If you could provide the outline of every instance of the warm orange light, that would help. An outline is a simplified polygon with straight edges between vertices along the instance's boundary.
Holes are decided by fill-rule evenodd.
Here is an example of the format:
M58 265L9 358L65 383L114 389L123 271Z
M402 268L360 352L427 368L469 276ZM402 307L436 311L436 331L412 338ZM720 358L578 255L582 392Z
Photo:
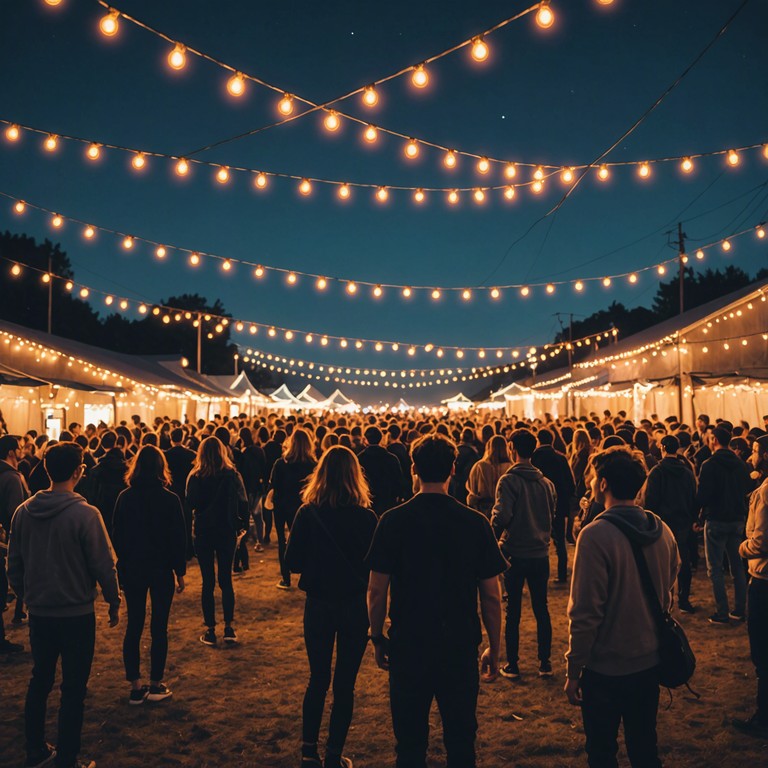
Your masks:
M461 351L460 349L456 351L456 357L460 359L464 357L464 353L462 349Z
M448 202L453 205L458 203L459 199L459 195L457 190L451 190L448 194Z
M369 107L375 106L378 102L378 94L376 90L374 85L370 85L365 88L362 95L362 100L365 105Z
M536 180L541 181L544 179L544 169L540 166L538 166L535 170L533 174L533 178Z
M603 286L607 288L610 287L611 283L612 282L610 277L604 277L602 281Z
M229 94L236 98L242 96L245 92L246 85L244 77L241 73L237 72L228 79L227 84L227 90Z
M350 295L354 295L357 291L357 285L353 282L348 282L346 286L346 290Z
M46 284L50 283L51 279L51 275L48 273L44 273L41 278L42 282Z
M689 173L693 171L694 165L692 159L689 157L685 157L681 163L681 170L685 173Z
M62 0L45 0L46 4L47 4L52 7L55 7L61 4Z
M530 290L528 286L525 286L521 287L520 292L521 296L526 297L530 294Z
M383 350L383 345L381 342L377 342L374 346L375 351L380 352Z
M412 295L412 289L409 287L404 287L402 290L402 296L405 298L410 298Z
M584 287L584 285L582 281L579 280L574 283L574 289L578 292L579 292L583 291Z
M277 332L275 328L271 327L268 330L268 335L271 337L275 337Z
M11 125L6 128L5 132L5 136L8 141L14 142L18 140L20 135L20 131L18 125Z
M89 289L84 287L79 291L79 293L80 297L84 299L88 297L89 295Z
M135 170L141 170L145 168L146 162L146 158L143 152L136 152L133 156L131 161L132 165Z
M289 93L285 93L281 100L279 101L278 106L278 110L282 115L287 116L291 115L293 111L294 107L293 102L293 98Z
M739 164L740 160L739 154L734 150L729 150L727 157L727 161L729 165L733 167Z
M169 54L167 60L170 67L175 70L180 70L184 68L186 64L186 50L184 46L178 43L177 43L173 49Z
M161 260L165 258L167 254L167 249L163 246L158 246L155 252L156 257Z
M535 180L531 185L531 189L533 193L538 194L542 192L544 186L543 181L539 180Z
M376 285L373 290L373 296L376 298L380 298L383 294L383 290L381 286L380 285Z
M765 238L766 234L765 230L763 226L759 226L756 231L756 234L758 238L763 239Z
M14 264L11 269L11 274L14 276L18 276L21 274L22 270L19 264Z
M177 162L175 166L175 170L176 174L183 177L187 175L189 171L189 165L188 161L184 158L180 158Z
M631 284L635 284L638 282L638 278L637 274L633 273L629 275L628 279Z
M495 300L499 299L501 295L501 293L499 289L495 287L491 289L490 294L491 298Z
M56 228L60 228L63 224L63 219L60 215L56 214L53 218L52 221L52 225Z
M418 88L423 88L427 86L429 81L429 76L423 64L413 68L412 81L413 85Z
M301 195L306 196L311 193L311 182L307 179L303 179L300 183L299 187L299 191Z
M228 182L230 175L228 168L224 166L219 168L216 174L216 179L219 183L224 184Z
M723 251L730 251L732 247L730 241L726 239L727 240L723 240L721 246Z
M369 143L373 143L377 141L378 135L378 129L372 125L368 125L365 129L363 135L365 141Z
M414 193L414 198L415 202L420 203L424 202L425 196L425 195L422 189L417 189Z
M549 0L542 0L536 15L535 19L538 26L543 29L548 29L553 25L555 18L554 14L549 5Z
M225 259L222 263L222 270L227 272L231 271L232 267L232 263L229 259Z
M338 197L344 200L349 199L351 192L350 188L348 184L342 184L338 189Z
M515 187L511 185L507 185L504 190L504 197L508 200L514 200L516 193Z
M504 174L506 178L511 180L515 177L517 173L517 169L515 163L510 162L506 164L504 170Z
M72 291L74 287L74 285L72 281L67 281L65 284L65 289L69 291Z
M412 159L416 158L419 154L419 146L417 140L412 139L405 145L404 152L407 158Z
M50 134L46 139L44 143L44 147L47 151L52 152L56 150L58 145L58 137L54 134Z
M477 163L477 171L482 174L486 174L490 169L490 160L486 157L481 157Z
M376 197L378 201L382 203L387 201L389 196L389 192L388 192L387 188L382 186L377 189L376 193Z
M598 177L601 181L605 181L609 179L610 173L609 168L604 164L599 167L598 172Z
M764 158L768 160L768 143L764 144L762 149L763 149L762 153Z
M132 249L134 244L134 240L132 237L128 236L123 239L123 240L122 244L124 249L128 250Z
M471 298L472 294L470 290L468 289L464 289L461 295L463 300L468 302Z
M26 208L26 204L24 203L25 202L20 200L15 203L14 207L14 211L18 214L22 214L24 213Z
M102 34L109 37L114 36L117 34L119 26L118 22L119 14L116 10L112 10L100 20L99 27Z
M91 143L88 147L86 153L87 157L91 160L97 160L100 156L100 149L99 145L95 143Z
M479 204L483 203L485 200L485 192L480 187L474 191L473 195L476 202Z
M254 270L254 276L257 278L261 278L264 276L265 272L264 268L261 266L257 266Z
M325 290L327 286L327 282L326 278L323 277L319 277L316 282L316 286L318 290Z
M258 189L263 189L267 186L268 180L267 175L261 172L255 175L254 184Z
M291 285L292 285L296 284L297 280L297 276L294 272L290 272L287 276L287 282Z
M550 295L554 294L555 290L555 286L554 285L550 283L551 284L547 284L545 289L547 294Z
M650 165L645 162L639 165L638 174L641 178L646 179L650 177L651 172Z
M568 184L572 183L574 176L572 168L564 168L561 173L561 179L563 183Z
M92 239L95 235L95 229L90 225L85 228L83 233L85 238L88 239Z
M472 41L471 55L475 61L480 62L487 60L489 53L488 45L484 41L482 37L475 37Z
M662 276L666 274L666 266L662 264L657 267L657 273Z
M198 266L200 263L200 255L194 252L190 254L189 258L189 262L191 266Z
M323 346L327 346L329 342L328 337L324 336L323 336L320 341L321 345Z
M330 111L324 118L324 128L330 132L334 132L338 130L341 124L340 119L338 115L335 111Z

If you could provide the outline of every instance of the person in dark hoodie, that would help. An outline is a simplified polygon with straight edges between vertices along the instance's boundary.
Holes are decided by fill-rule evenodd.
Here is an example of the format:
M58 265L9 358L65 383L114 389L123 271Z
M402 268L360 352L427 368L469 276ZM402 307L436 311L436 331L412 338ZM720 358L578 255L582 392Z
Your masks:
M358 455L359 461L364 473L371 492L372 504L375 514L379 517L389 509L395 506L405 497L404 480L400 463L395 455L380 445L383 437L381 430L375 426L369 426L365 431L364 435L367 445Z
M715 451L701 466L696 504L704 521L704 541L708 575L711 581L717 610L708 620L713 624L728 624L730 619L744 622L746 615L746 579L739 552L739 546L742 540L747 513L747 496L753 487L748 465L728 448L731 438L731 431L723 427L714 429ZM733 580L735 596L734 609L730 612L722 565L725 555L727 558Z
M186 503L186 483L195 460L196 453L183 445L185 434L182 428L178 427L171 430L170 435L171 447L164 452L171 477L171 483L170 490L178 496L181 502L185 517L187 544L186 556L189 561L194 555L192 541L192 518L191 511Z
M549 549L552 523L557 501L555 487L530 461L536 447L536 437L527 429L517 429L511 435L511 455L514 465L499 480L496 491L496 499L491 516L491 526L499 542L502 552L509 562L509 568L504 574L507 602L505 633L507 663L499 671L501 675L510 679L519 679L519 625L521 614L523 588L527 582L537 627L537 639L540 677L552 677L551 654L552 630L547 601L549 573Z
M577 541L568 611L570 623L565 694L572 705L581 707L589 766L600 767L617 766L617 734L623 720L626 748L632 768L661 768L657 745L656 720L659 700L658 655L659 642L656 620L644 592L633 550L634 545L640 547L663 611L670 611L679 561L673 533L662 520L634 503L646 477L646 470L640 458L625 448L615 446L593 457L595 476L592 484L595 497L606 509L580 532Z
M668 435L661 439L662 459L649 473L644 490L641 495L644 508L659 516L671 529L677 543L681 561L681 566L678 578L678 606L682 613L692 613L696 610L690 602L691 570L689 537L694 535L692 528L696 518L696 481L688 463L678 455L680 445L678 439L673 435Z
M114 509L117 498L125 486L125 476L127 469L127 463L123 452L117 445L117 434L111 430L104 433L101 439L101 446L105 453L90 473L87 484L87 493L88 501L100 511L104 520L107 531L111 534Z
M186 569L186 534L184 517L179 497L168 489L172 480L164 454L154 446L143 446L131 462L126 478L129 487L120 494L116 503L113 524L113 543L118 559L118 572L127 606L128 618L123 647L123 656L126 678L131 685L129 704L139 705L146 701L162 701L173 694L163 680L168 649L168 621L175 588L180 593L184 590ZM150 664L150 687L141 685L140 668L140 645L146 617L146 603L148 592L152 603Z
M104 599L109 605L109 626L116 627L119 621L120 597L113 552L101 514L74 490L84 470L82 447L73 443L59 443L47 449L44 460L51 483L50 490L38 492L18 508L12 520L9 547L9 578L14 589L28 604L30 641L34 663L25 706L26 765L38 766L55 757L57 768L95 768L95 761L79 761L84 704L95 644L94 587L99 584ZM54 683L59 656L62 662L61 702L59 711L57 748L46 744L44 735L47 699Z

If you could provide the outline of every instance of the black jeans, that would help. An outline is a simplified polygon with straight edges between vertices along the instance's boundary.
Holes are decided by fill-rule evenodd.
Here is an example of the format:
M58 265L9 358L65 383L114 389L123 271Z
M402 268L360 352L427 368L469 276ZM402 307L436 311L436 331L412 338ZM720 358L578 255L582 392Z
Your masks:
M303 740L305 744L317 744L327 691L331 683L331 671L333 651L336 645L336 660L333 672L333 704L330 717L327 751L337 755L342 753L353 714L355 681L368 641L368 617L364 594L360 599L352 602L330 602L307 596L304 615L304 636L310 668L310 676L303 703Z
M121 579L127 607L127 625L123 645L123 657L126 679L131 682L140 679L140 643L145 624L147 593L151 600L151 612L150 629L151 637L150 660L150 680L159 682L163 680L168 650L168 622L175 589L174 576L171 570L126 576Z
M394 642L391 647L389 676L392 719L396 745L396 768L425 768L429 731L429 714L433 698L437 701L443 726L443 738L447 760L447 768L476 768L475 742L477 729L476 711L479 686L477 649L462 649L451 652L432 649L422 654L414 653L412 649L399 648Z
M757 701L757 714L761 723L768 725L768 580L759 579L751 577L748 589L748 630L750 645L751 657L755 667L758 680Z
M222 607L225 624L230 624L234 618L235 597L232 579L232 569L237 536L233 530L216 530L195 538L195 549L202 578L201 600L204 622L210 629L216 626L214 593L217 576L221 594ZM217 564L214 568L214 558Z
M551 653L552 630L548 607L547 596L549 573L549 560L546 556L539 558L509 558L510 566L503 576L507 595L505 633L507 662L517 663L519 656L519 626L521 615L523 586L527 582L533 611L537 626L538 657L540 661L549 661Z
M554 544L557 557L557 579L564 582L567 578L567 554L566 533L568 517L556 515L552 521L552 540Z
M84 704L94 651L95 639L95 615L91 613L83 616L58 618L29 615L29 630L33 664L32 676L29 684L25 706L25 730L26 750L28 758L36 757L44 750L46 709L48 696L53 686L59 657L62 663L61 697L58 721L58 735L56 765L69 768L74 764L80 749Z
M661 768L657 747L656 721L659 699L659 685L657 669L653 668L636 674L621 676L605 676L586 669L583 673L581 683L583 700L582 714L586 738L586 748L589 768L617 768L617 737L620 724L623 719L625 744L632 768Z
M681 562L677 583L678 587L678 603L684 603L689 602L692 578L691 565L691 555L689 537L694 537L695 535L690 526L672 529L673 534L676 541Z
M285 563L286 539L286 526L289 532L295 516L295 511L280 510L275 506L274 513L274 519L275 531L278 543L278 552L279 564L282 581L287 584L291 584L291 573Z

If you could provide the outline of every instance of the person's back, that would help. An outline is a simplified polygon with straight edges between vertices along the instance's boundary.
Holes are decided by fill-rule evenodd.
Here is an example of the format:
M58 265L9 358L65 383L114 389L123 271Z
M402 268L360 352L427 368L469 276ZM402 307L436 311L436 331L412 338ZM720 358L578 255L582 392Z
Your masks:
M644 507L659 516L672 530L690 526L695 521L695 508L696 486L695 477L687 464L676 456L665 455L659 463L650 471L644 495Z
M358 457L371 491L374 510L379 517L388 509L394 506L404 495L404 482L400 464L395 456L379 444L381 433L376 427L366 430L366 438L371 443L359 453ZM369 438L376 440L375 444Z
M117 447L114 433L106 433L102 439L102 445L107 451L91 471L87 479L87 491L88 501L100 510L108 532L111 532L114 507L118 496L126 486L124 478L128 467L125 457L121 449Z
M486 459L481 459L472 466L466 485L468 493L467 502L470 507L480 512L489 518L496 498L496 491L499 481L513 465L508 461L496 462Z
M725 446L720 446L701 466L697 499L698 505L703 508L705 519L723 522L738 522L746 519L747 509L747 497L752 485L749 475L749 468L739 457Z
M196 456L195 452L183 446L180 441L174 443L169 449L165 451L165 454L172 480L171 490L183 501L185 496L186 482L191 470Z

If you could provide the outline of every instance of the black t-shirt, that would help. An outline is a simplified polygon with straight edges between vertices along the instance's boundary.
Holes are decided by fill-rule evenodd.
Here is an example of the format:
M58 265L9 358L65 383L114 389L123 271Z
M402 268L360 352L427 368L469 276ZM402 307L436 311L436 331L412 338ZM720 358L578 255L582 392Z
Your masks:
M499 548L488 521L483 515L465 506L446 494L434 493L419 493L409 501L385 513L379 521L367 560L370 570L390 575L390 637L394 644L417 652L442 648L476 649L482 638L478 609L478 581L494 577L506 570L508 565Z

